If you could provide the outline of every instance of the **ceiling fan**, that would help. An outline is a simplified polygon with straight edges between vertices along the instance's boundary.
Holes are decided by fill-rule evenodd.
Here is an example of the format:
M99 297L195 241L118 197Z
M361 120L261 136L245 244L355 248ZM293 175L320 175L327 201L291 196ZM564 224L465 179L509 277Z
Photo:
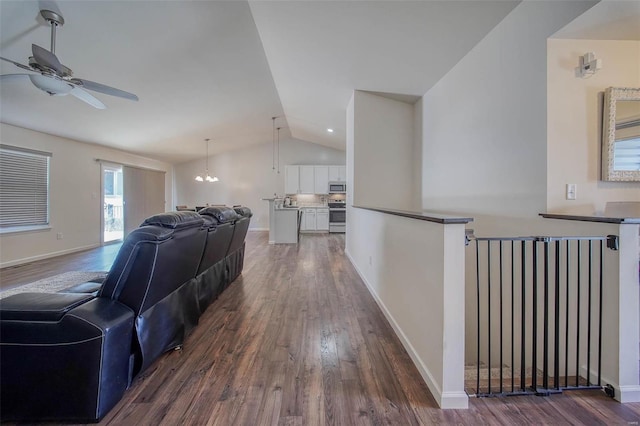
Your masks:
M102 102L84 89L135 101L139 98L134 94L98 83L83 79L73 77L73 71L61 63L55 54L56 28L64 24L64 19L61 14L48 10L41 10L40 14L51 26L51 50L49 51L35 44L31 44L33 56L29 57L29 64L25 65L3 57L0 59L12 63L18 67L37 74L10 74L0 75L1 80L29 78L35 86L53 96L63 96L70 94L92 106L98 109L103 109L107 108Z

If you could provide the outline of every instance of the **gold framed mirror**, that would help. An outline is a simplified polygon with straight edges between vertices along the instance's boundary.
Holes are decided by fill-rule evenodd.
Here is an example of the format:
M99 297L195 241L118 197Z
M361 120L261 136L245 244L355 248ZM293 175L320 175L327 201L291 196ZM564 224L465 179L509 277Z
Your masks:
M634 88L622 88L610 87L605 90L603 113L602 162L602 181L640 181L640 89Z

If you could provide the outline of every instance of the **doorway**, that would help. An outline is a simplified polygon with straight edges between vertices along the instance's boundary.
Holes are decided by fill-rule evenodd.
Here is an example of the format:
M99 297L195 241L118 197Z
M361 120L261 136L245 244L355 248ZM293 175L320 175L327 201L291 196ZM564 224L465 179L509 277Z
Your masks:
M123 171L121 165L112 165L102 164L102 186L103 214L102 227L103 243L109 243L123 240L124 234L123 183Z

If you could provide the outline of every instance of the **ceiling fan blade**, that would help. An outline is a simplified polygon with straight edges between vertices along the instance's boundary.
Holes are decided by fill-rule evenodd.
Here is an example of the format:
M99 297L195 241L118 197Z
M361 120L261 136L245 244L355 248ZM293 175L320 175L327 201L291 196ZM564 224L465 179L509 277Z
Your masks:
M53 70L60 74L65 74L65 69L58 59L55 54L37 45L32 44L32 49L33 55L37 63Z
M136 95L125 91L108 86L98 83L87 80L75 78L70 81L71 82L82 87L82 88L94 91L113 96L115 96L135 101L138 101L139 99Z
M35 71L32 68L26 65L21 64L12 60L2 57L0 57L0 59L11 63L23 69L31 71Z
M75 86L70 92L70 94L92 106L98 109L106 109L106 106L99 100L81 88Z
M3 74L5 75L0 75L0 80L7 81L5 80L20 79L27 78L30 76L27 74Z

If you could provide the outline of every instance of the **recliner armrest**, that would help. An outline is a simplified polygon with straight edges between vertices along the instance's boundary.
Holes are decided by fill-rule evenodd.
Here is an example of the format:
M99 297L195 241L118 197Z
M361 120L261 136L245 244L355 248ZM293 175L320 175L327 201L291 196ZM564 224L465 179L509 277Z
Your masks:
M62 290L58 293L77 293L92 294L96 296L102 287L103 281L97 282L90 281L90 282L81 283Z
M94 295L79 293L19 293L0 300L0 320L35 321L58 321L69 311L93 299Z
M54 421L95 422L100 420L121 398L129 383L130 375L130 357L133 334L134 314L132 310L119 302L104 298L95 298L66 312L59 321L49 321L2 319L0 323L0 407L3 421ZM47 296L61 296L63 300L69 296L89 296L60 293Z

